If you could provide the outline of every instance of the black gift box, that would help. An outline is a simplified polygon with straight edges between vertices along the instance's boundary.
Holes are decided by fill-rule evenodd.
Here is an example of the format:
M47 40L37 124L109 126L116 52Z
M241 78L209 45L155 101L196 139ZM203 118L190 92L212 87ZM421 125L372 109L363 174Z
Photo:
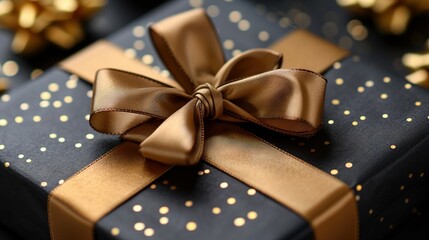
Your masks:
M353 56L333 65L325 74L328 81L324 118L324 127L315 137L308 139L286 136L250 126L248 128L262 138L345 182L355 191L360 220L360 235L362 239L382 239L403 222L427 200L424 193L428 185L427 177L429 152L425 149L429 143L428 112L429 96L427 90L412 85L400 78L377 68L364 58ZM48 195L52 189L119 143L119 138L96 133L89 126L91 87L70 73L55 68L48 71L39 79L11 93L9 101L0 107L0 162L0 190L2 194L0 208L0 222L17 232L26 239L48 239L47 202ZM96 239L133 239L147 237L162 239L172 238L201 239L312 239L312 231L307 222L290 210L206 163L201 163L193 167L176 167L146 189L135 195L97 223L95 231ZM246 1L174 1L148 14L108 39L163 74L169 75L158 58L148 38L146 28L150 23L193 7L204 7L212 18L225 48L225 53L228 59L235 53L251 48L268 46L282 36L294 30L291 26L274 23L258 13L259 7ZM284 56L286 61L294 56Z

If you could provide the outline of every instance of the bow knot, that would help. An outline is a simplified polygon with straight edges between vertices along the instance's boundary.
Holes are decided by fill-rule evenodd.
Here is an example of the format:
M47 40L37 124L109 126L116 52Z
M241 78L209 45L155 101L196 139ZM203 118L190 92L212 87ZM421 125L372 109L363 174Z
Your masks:
M152 40L162 60L177 82L174 86L162 78L154 79L118 70L110 69L98 70L94 86L93 111L90 120L91 126L98 131L106 133L122 134L122 139L140 144L139 150L143 157L163 163L175 165L192 165L197 163L204 154L204 139L212 136L204 136L204 124L214 124L218 121L223 121L237 123L250 122L278 132L298 136L310 136L318 130L321 122L326 82L322 76L308 70L288 69L277 69L281 66L282 54L266 49L249 50L225 62L222 49L212 24L204 11L196 9L163 20L151 26L150 31ZM205 119L217 119L208 123Z
M211 85L211 84L207 83L201 85L196 88L193 97L198 99L202 106L203 106L204 112L204 117L207 118L211 119L215 119L219 117L223 114L223 104L222 93L215 88Z

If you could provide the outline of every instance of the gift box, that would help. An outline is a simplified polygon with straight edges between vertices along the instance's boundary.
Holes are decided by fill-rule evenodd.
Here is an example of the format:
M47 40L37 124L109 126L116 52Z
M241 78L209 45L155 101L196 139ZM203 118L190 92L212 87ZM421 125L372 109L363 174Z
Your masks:
M90 18L82 22L82 25L85 30L85 38L79 43L71 49L62 49L53 45L48 45L46 50L43 52L43 56L39 53L28 55L17 55L12 51L11 46L14 34L10 29L0 27L0 64L3 66L0 69L0 91L3 89L2 84L7 84L9 89L17 87L40 75L45 70L54 65L58 62L87 45L114 32L147 11L158 5L162 1L147 1L144 3L137 1L127 1L127 3L115 0L106 2L104 6L94 15ZM6 7L7 3L5 3L3 7Z
M360 239L381 239L405 220L427 200L423 193L427 187L425 172L429 169L424 160L429 156L425 148L429 140L427 136L427 91L406 82L402 79L378 69L361 57L351 56L331 64L324 75L327 79L323 128L311 138L282 134L249 124L225 128L220 133L207 125L209 136L206 143L211 155L232 162L240 168L233 171L221 171L216 163L201 162L191 167L175 167L165 173L163 165L150 169L140 168L149 175L154 171L160 172L160 177L149 181L142 191L138 190L91 225L96 239L131 239L144 237L167 238L218 238L311 239L318 234L317 223L308 219L296 205L283 202L284 198L299 196L301 191L283 192L278 197L266 187L287 185L295 181L300 190L312 193L315 199L324 194L332 182L338 183L335 178L348 185L354 193L353 199L358 208ZM94 166L94 160L104 159L120 148L120 138L95 132L89 125L91 99L94 93L90 85L78 79L88 77L78 72L93 62L81 62L81 67L74 72L63 70L76 63L71 60L63 63L61 68L50 69L39 79L11 93L9 102L1 107L0 158L2 162L0 188L2 195L0 209L1 222L25 238L50 239L48 213L52 210L52 192L59 192ZM295 28L282 25L274 25L270 20L257 15L258 9L254 4L242 1L221 2L175 1L155 10L106 40L124 49L124 56L136 57L157 72L150 76L158 79L171 74L162 63L148 37L148 24L194 7L204 7L219 32L220 42L228 59L248 49L267 47L283 37L288 41L298 32ZM252 174L246 178L235 173L246 169L246 165L239 165L237 155L251 153L245 160L266 153L272 162L293 160L289 168L303 167L296 172L285 171L283 175L304 174L301 178L290 177L286 182L279 173L279 179L252 186ZM109 174L122 164L115 164L108 169L109 187L119 190L133 184ZM353 238L353 231L344 231L343 227L326 228L325 234L341 239ZM241 140L228 142L224 148L216 149L218 136ZM319 40L310 45L304 45L306 50L320 44L330 51L342 51ZM328 53L312 55L306 63L318 65ZM339 217L346 222L355 217L351 207L345 209ZM346 192L331 193L332 201L342 203L342 196L351 196ZM299 60L302 55L284 55L286 64ZM331 202L322 208L322 213L336 212ZM54 225L54 231L62 226L76 232L84 232L71 225ZM117 60L104 57L106 45L102 45L99 60ZM250 172L259 177L266 169L252 168ZM118 68L127 67L126 59L114 62ZM82 185L72 195L80 195L86 186ZM268 169L268 173L277 173L279 165ZM89 181L105 178L89 174ZM313 181L313 173L324 181ZM132 70L147 69L137 64ZM292 49L304 48L296 42ZM323 184L317 191L313 191L318 184ZM303 161L323 171L315 170ZM116 192L109 197L116 198ZM273 177L267 174L262 178Z

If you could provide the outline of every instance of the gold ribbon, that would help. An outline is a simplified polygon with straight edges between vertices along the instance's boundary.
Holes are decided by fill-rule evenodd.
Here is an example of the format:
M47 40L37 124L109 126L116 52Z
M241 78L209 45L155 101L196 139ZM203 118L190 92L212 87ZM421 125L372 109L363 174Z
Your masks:
M429 38L427 41L427 48L426 52L420 53L408 53L403 56L402 61L403 64L413 72L405 77L410 82L417 85L427 88L429 88Z
M341 6L349 9L358 15L369 16L371 17L380 31L385 33L399 35L405 32L410 21L414 15L424 13L429 11L429 1L423 0L370 0L372 1L364 0L337 0L337 3Z
M63 48L67 49L72 47L83 39L84 33L81 26L81 22L91 16L105 4L105 0L92 0L88 1L78 0L54 0L50 1L34 0L0 0L0 24L15 31L15 35L12 44L12 50L17 53L31 54L41 50L41 48L49 42Z
M149 78L123 71L110 69L99 70L94 88L93 111L90 121L93 127L101 132L121 134L125 142L65 182L50 194L48 208L52 239L92 239L92 232L95 222L171 168L170 164L193 164L202 159L260 191L295 211L310 223L317 239L357 239L357 213L353 194L347 186L329 175L286 153L279 150L234 124L248 121L283 133L301 136L314 134L320 124L326 83L323 77L313 72L305 70L271 70L280 67L281 56L271 50L251 50L225 63L213 26L203 11L193 10L164 20L151 27L151 35L161 57L181 87L162 80ZM72 64L66 62L63 66L70 70ZM345 56L340 50L335 58ZM144 157L138 155L138 148Z

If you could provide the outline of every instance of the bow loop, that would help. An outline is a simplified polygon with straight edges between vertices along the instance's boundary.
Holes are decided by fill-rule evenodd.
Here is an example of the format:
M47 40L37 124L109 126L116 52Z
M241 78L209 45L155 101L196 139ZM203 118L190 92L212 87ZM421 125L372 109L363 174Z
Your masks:
M223 104L222 93L208 83L198 86L193 95L193 97L197 98L204 108L204 116L205 118L214 119L219 118L223 113Z
M140 144L140 152L143 157L167 164L180 165L193 165L199 161L204 151L204 125L207 119L219 121L236 122L251 122L272 130L296 136L310 136L318 130L321 122L326 81L322 76L307 70L292 70L278 69L282 62L282 54L264 49L256 49L244 52L225 63L222 51L214 27L202 10L197 9L168 18L151 26L150 32L154 44L162 60L182 88L172 86L156 80L126 72L111 69L99 71L94 87L93 112L90 121L92 126L98 131L119 134L128 141L134 141ZM146 126L152 130L139 133L139 129Z

